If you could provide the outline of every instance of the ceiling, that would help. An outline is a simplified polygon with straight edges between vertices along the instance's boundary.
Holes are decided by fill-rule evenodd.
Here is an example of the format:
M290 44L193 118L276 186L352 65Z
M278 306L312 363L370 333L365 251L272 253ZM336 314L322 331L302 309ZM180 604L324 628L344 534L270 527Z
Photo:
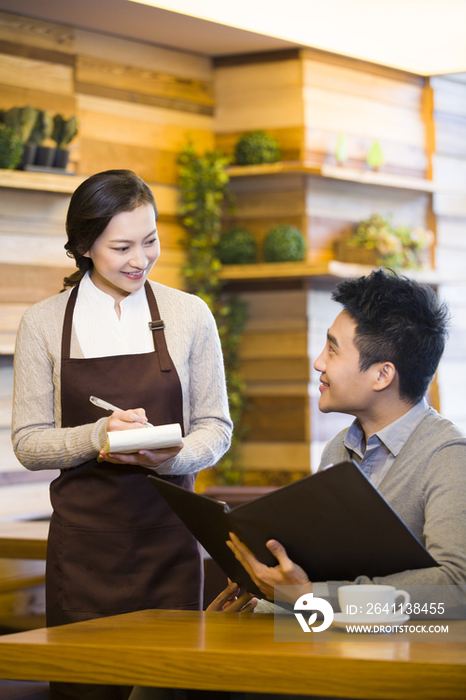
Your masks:
M247 31L157 8L124 0L0 0L0 10L85 29L98 31L131 39L210 56L227 55L274 50L295 47L296 43Z
M210 56L217 56L265 51L305 46L354 57L424 75L466 72L466 0L236 0L230 3L219 0L95 0L0 0L0 9L41 19Z

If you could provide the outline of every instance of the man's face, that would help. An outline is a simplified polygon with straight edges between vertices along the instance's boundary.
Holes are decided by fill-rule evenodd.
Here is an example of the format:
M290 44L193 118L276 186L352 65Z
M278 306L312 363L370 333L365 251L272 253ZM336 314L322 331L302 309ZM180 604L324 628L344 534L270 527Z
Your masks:
M337 412L346 413L362 418L366 412L370 411L376 394L373 389L379 371L375 365L371 367L365 372L361 372L359 366L359 352L354 342L356 323L346 311L342 311L336 318L328 332L326 346L314 364L314 368L321 373L319 408L323 413Z

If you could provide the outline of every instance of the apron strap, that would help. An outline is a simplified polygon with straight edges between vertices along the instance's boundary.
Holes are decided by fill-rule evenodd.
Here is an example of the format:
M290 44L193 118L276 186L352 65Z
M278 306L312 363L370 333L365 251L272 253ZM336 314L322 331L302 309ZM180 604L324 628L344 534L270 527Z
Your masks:
M76 303L78 291L78 284L72 290L67 303L63 325L61 354L62 360L66 360L70 358L71 335L72 329L72 324L74 308Z
M165 324L161 319L156 300L150 284L146 281L145 286L146 294L152 319L157 319L149 322L149 327L153 334L154 348L158 357L161 371L165 372L169 372L172 366L170 357L167 346L164 332ZM77 298L78 290L78 284L72 290L67 303L63 325L62 342L62 359L66 360L70 358L70 353L73 313Z
M146 294L150 310L152 320L148 325L153 334L154 348L157 353L161 371L164 372L170 372L172 365L166 342L164 330L165 326L164 322L160 318L160 314L155 296L149 282L146 280L145 285Z

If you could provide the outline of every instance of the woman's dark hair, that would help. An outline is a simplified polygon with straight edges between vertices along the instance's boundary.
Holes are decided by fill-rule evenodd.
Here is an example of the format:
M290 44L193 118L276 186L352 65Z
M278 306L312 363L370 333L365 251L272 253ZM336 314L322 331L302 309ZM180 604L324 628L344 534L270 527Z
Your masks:
M380 269L365 277L341 282L331 297L341 304L356 323L354 342L360 354L359 369L365 371L376 362L393 362L398 373L400 398L410 403L416 403L424 396L439 364L448 334L450 316L447 304L440 303L431 287Z
M74 258L78 269L75 273L64 279L64 290L79 283L86 272L92 269L92 260L84 255L92 246L105 229L113 217L121 212L132 211L141 205L148 204L154 207L156 220L158 216L156 203L152 191L142 179L130 170L108 170L91 176L78 186L71 198L66 219L66 229L68 240L65 246L68 256Z

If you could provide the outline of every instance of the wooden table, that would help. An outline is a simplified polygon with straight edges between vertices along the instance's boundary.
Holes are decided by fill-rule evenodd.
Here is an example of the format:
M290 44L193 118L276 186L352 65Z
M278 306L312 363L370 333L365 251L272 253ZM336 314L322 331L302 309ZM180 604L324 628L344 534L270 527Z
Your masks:
M410 700L463 700L466 696L466 642L415 642L388 635L380 640L359 641L338 630L325 632L327 641L321 643L314 632L310 642L275 642L273 615L159 611L143 611L44 630L36 630L0 637L0 677L8 679L72 681L220 690L304 694L358 698ZM466 621L450 623L466 637Z
M47 541L49 526L48 521L0 521L0 558L31 559L44 560L46 556Z

